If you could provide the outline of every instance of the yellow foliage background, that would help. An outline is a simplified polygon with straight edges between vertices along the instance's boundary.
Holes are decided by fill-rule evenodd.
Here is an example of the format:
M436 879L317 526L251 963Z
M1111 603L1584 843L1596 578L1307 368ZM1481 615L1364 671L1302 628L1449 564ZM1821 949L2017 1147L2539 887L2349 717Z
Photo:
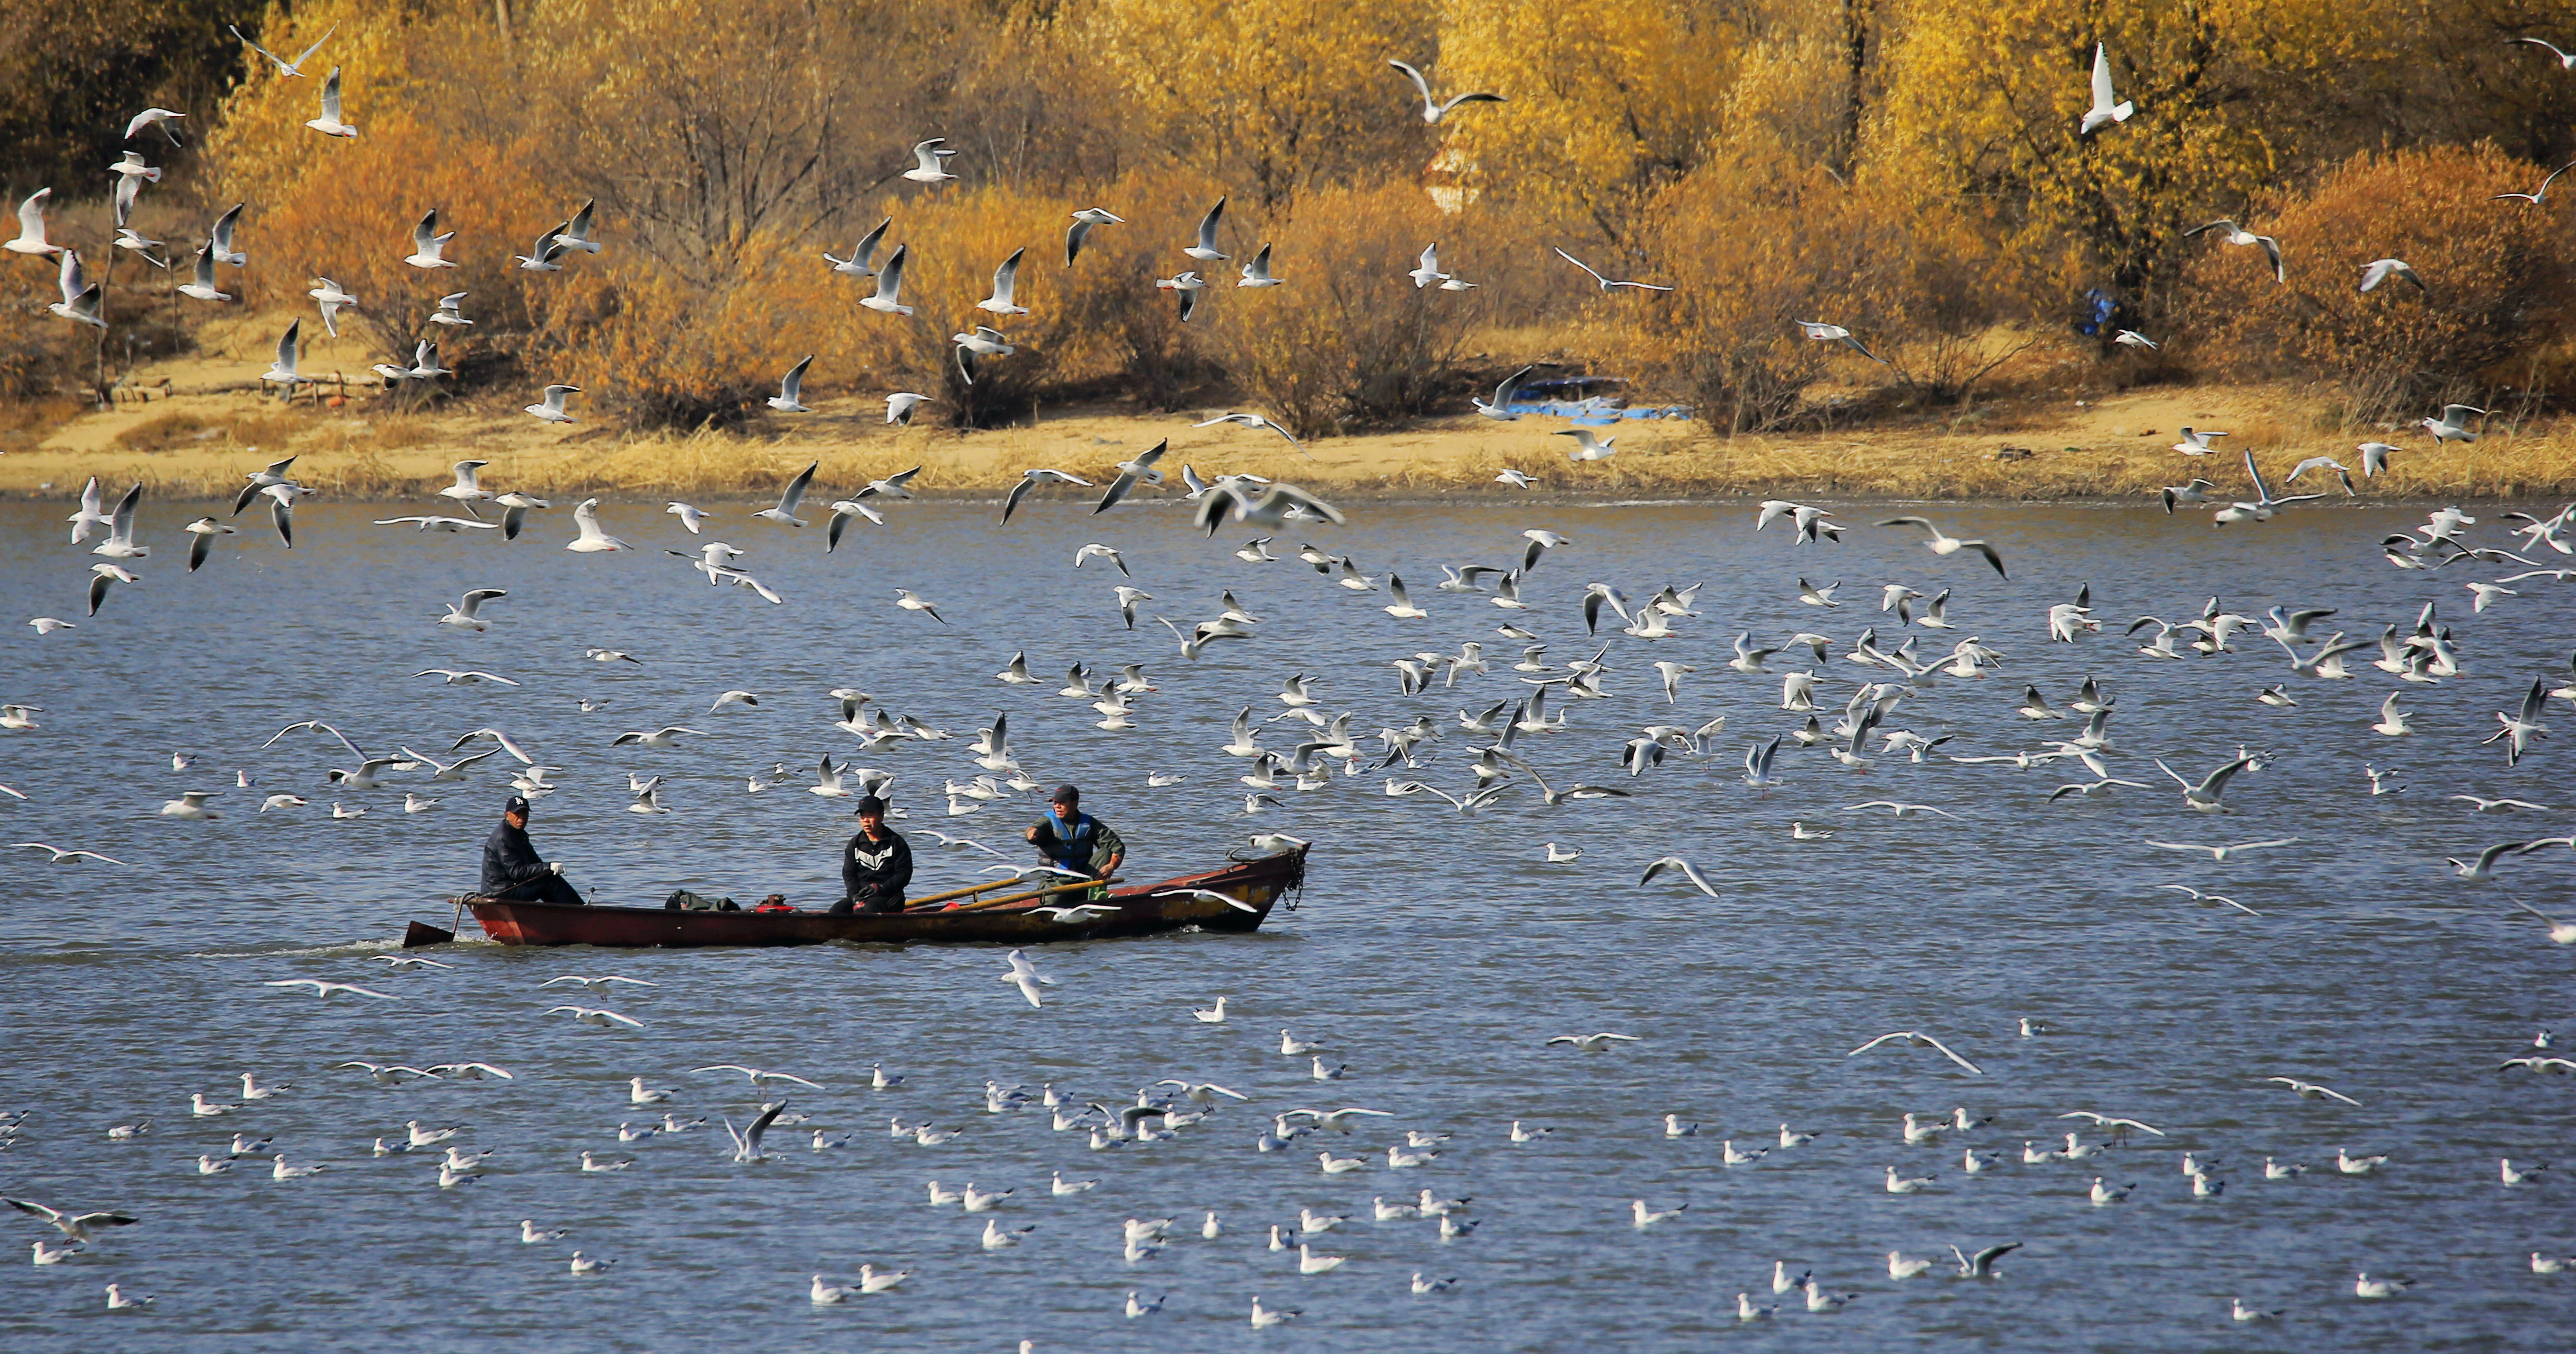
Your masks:
M1312 437L1440 410L1524 361L1619 369L1727 429L1772 428L1966 400L2024 345L2107 364L2065 321L2088 287L2117 296L2121 320L2167 342L2158 373L2261 370L2344 385L2357 411L2549 375L2567 321L2564 211L2484 200L2576 155L2576 82L2514 36L2576 37L2565 6L2530 0L1722 0L1090 0L740 0L718 7L667 0L311 0L270 7L253 32L281 52L334 32L308 79L246 62L176 168L208 210L246 201L244 305L293 307L318 275L361 297L331 361L407 360L437 295L465 290L474 328L440 333L462 392L571 381L607 416L678 428L756 420L781 370L816 353L808 391L829 398L918 389L965 426L1017 421L1047 402L1128 398L1154 408L1240 397ZM858 308L869 285L823 266L886 215L909 252L908 320ZM1229 214L1198 317L1186 326L1154 279L1194 266L1178 249L1221 195ZM509 261L590 199L605 252L534 274ZM2263 285L2243 252L2183 232L2223 214L2284 240L2293 285ZM2349 292L2357 259L2408 256L2436 287L2426 304ZM2107 43L2130 122L2079 136L2094 43ZM965 385L948 335L989 320L1019 348ZM412 221L436 206L461 267L429 274L403 264ZM1431 127L1392 58L1425 68L1437 93L1498 92ZM340 66L354 142L305 130L327 66ZM1600 294L1552 252L1560 245L1614 274L1673 282L1670 295ZM10 311L0 341L16 385L54 332ZM1001 259L1025 247L1017 318L975 312ZM1120 213L1069 270L1060 255L1070 212L1095 205ZM1472 292L1417 291L1402 274L1433 241ZM1797 337L1795 319L1846 324L1885 362ZM909 183L911 143L939 136L956 181ZM1234 268L1268 242L1282 288L1236 289ZM192 323L208 312L135 297Z

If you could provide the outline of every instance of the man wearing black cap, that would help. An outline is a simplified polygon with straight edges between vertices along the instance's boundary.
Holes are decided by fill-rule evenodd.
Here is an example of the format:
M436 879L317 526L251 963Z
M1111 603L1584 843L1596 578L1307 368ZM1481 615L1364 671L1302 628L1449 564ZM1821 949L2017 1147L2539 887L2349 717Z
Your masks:
M479 894L500 901L528 901L580 905L586 901L562 878L560 864L540 860L526 832L531 807L525 797L513 796L506 802L502 820L485 841Z
M842 868L846 896L833 906L832 913L889 913L902 911L913 868L912 854L906 838L884 826L885 802L875 795L860 798L856 811L861 830L847 842Z
M1124 858L1124 842L1115 831L1079 810L1079 789L1069 784L1060 787L1052 797L1050 813L1028 829L1025 838L1036 846L1049 864L1101 879L1113 875Z

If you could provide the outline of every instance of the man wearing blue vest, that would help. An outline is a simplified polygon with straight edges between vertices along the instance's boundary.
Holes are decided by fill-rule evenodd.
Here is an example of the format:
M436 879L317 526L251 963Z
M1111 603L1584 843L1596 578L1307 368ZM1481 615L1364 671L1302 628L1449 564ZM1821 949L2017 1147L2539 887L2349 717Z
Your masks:
M1053 793L1051 812L1027 830L1026 839L1036 846L1048 864L1095 878L1107 878L1115 874L1124 857L1124 842L1115 831L1079 810L1079 790L1068 783Z

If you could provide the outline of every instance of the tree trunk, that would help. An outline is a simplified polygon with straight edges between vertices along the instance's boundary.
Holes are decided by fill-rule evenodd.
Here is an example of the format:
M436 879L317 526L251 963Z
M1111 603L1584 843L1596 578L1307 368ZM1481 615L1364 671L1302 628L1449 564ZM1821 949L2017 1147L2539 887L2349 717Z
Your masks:
M1845 104L1832 146L1830 168L1847 182L1858 162L1858 142L1867 101L1866 59L1876 0L1843 0L1843 52L1846 75Z
M496 23L499 34L505 43L511 41L512 31L511 14L509 0L494 0Z

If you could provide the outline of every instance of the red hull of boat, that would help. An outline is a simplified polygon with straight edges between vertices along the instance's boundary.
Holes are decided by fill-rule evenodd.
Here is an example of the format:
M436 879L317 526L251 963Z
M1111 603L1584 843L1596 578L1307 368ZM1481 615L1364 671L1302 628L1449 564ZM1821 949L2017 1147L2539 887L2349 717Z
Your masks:
M1002 943L1021 945L1151 934L1193 927L1211 931L1256 931L1281 896L1303 885L1305 849L1294 851L1232 863L1223 869L1140 887L1113 889L1105 902L1118 905L1117 912L1086 921L1059 921L1026 905L980 910L929 909L895 914L835 914L824 912L726 912L493 901L470 897L461 900L492 941L513 946L691 947L803 945L825 943ZM1174 893L1182 889L1205 890L1239 900L1249 911L1209 898Z

